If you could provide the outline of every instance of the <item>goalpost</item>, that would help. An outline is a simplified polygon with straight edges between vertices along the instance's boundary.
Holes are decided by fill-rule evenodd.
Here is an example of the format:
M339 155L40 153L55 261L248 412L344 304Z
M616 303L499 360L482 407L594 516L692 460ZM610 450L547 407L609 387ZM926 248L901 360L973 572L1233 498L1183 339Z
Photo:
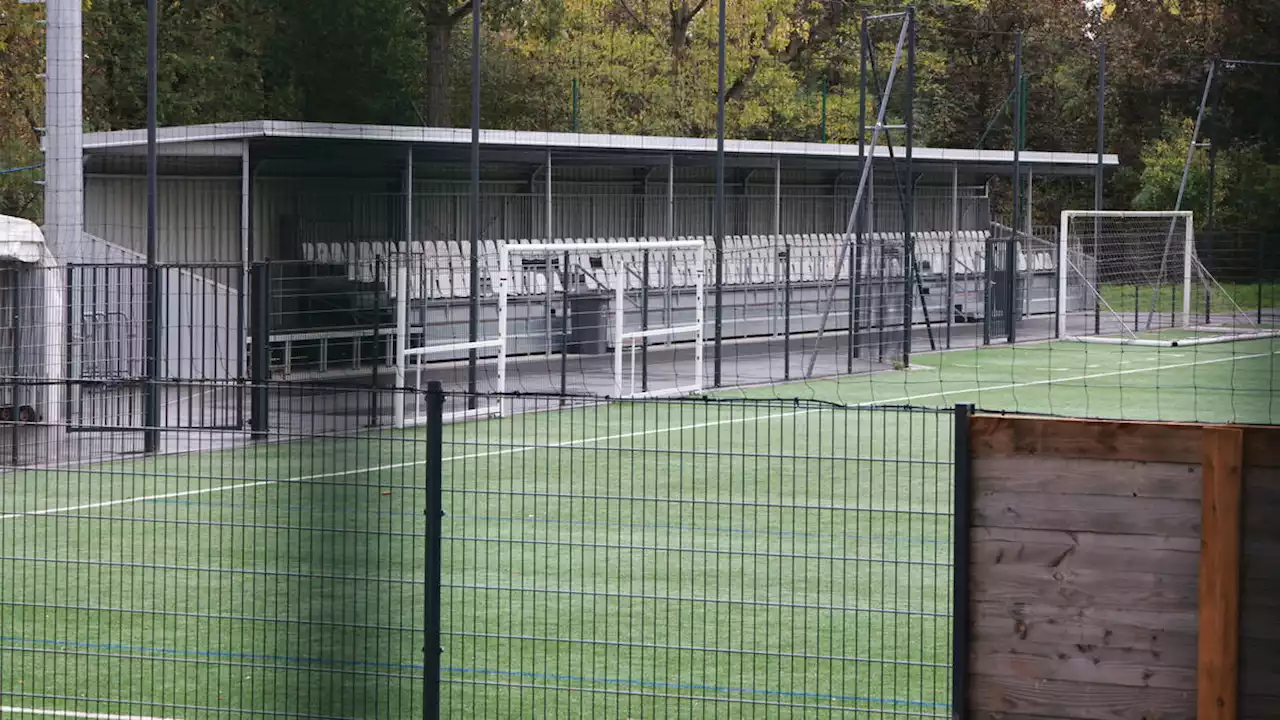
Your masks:
M611 387L605 386L603 394L616 399L685 395L704 390L705 282L706 245L702 239L662 240L631 240L507 243L500 248L498 321L500 332L498 359L500 384L510 376L507 367L519 334L512 331L512 301L522 296L557 295L571 297L595 297L597 302L610 301L611 327L603 327L602 317L595 328L572 316L564 321L559 332L570 333L586 330L602 337L612 330ZM672 372L675 381L664 387L647 389L637 383L638 353L642 345L654 340L673 344L681 339L692 344L692 367L685 372ZM513 256L521 259L519 267L513 267ZM679 354L671 354L671 363L678 362ZM672 298L687 297L683 305Z
M493 244L482 263L490 281L480 287L481 337L474 342L451 339L450 330L459 317L457 301L474 291L457 278L458 259L446 243L394 256L396 323L394 423L398 428L422 423L426 419L422 394L408 390L423 388L423 374L431 362L462 361L474 350L493 373L488 384L495 396L483 406L446 413L446 421L502 416L507 392L560 392L621 399L692 394L704 390L706 242L702 239L658 240L631 239L603 241L511 241ZM570 358L575 366L571 388L565 385Z
M1269 328L1262 328L1237 302L1230 292L1209 273L1196 252L1193 214L1188 211L1101 211L1067 210L1061 214L1057 271L1058 337L1073 341L1164 347L1184 346L1273 337L1276 333Z

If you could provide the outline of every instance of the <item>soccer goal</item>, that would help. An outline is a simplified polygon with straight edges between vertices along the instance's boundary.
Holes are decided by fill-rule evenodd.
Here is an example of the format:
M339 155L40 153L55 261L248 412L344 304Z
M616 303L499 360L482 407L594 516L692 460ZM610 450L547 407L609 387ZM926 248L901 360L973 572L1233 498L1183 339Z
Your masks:
M498 324L500 329L498 365L503 389L521 390L540 385L556 388L554 378L530 377L548 369L546 365L530 364L527 371L515 364L525 357L549 354L561 356L561 385L567 392L622 399L692 394L704 390L704 340L705 242L699 239L663 240L629 240L505 243L500 251ZM559 322L553 314L560 307Z
M489 367L501 343L486 316L493 311L494 299L487 283L473 290L467 281L468 258L449 243L439 243L439 247L424 243L415 251L396 254L391 260L396 317L394 344L394 368L393 423L398 428L424 424L427 420L424 373L448 363L457 364L466 361L473 354L486 360ZM503 410L501 399L468 397L463 408L444 412L444 422L500 416ZM482 315L478 327L480 336L476 341L458 340L451 334L458 318L465 318L472 291L480 296ZM501 388L503 367L499 367L496 385ZM482 279L488 269L482 262Z
M1215 343L1274 336L1272 329L1260 327L1225 287L1212 276L1197 255L1193 214L1188 211L1068 211L1062 212L1059 237L1058 288L1058 337L1083 342L1169 347Z

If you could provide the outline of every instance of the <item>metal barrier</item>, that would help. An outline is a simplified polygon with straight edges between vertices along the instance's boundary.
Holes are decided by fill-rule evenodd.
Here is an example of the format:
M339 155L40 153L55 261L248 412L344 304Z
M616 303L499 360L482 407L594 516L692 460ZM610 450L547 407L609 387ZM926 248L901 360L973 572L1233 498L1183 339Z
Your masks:
M424 393L428 422L422 428L369 429L365 418L370 403L391 406L388 390L272 384L273 405L286 410L266 433L162 429L166 454L85 464L70 435L48 448L42 467L16 470L0 479L0 662L5 713L76 713L76 717L319 717L323 718L643 716L839 713L857 717L950 717L952 646L952 415L946 410L840 408L816 403L650 399L604 404L581 398L510 396L508 418L445 425L450 409L494 400L445 393L435 383Z

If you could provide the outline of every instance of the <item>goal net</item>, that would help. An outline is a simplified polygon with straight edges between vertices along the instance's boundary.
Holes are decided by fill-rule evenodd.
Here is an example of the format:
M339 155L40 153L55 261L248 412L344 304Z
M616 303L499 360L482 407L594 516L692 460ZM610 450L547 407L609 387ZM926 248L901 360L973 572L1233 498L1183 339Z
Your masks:
M499 376L508 391L548 391L619 399L690 394L704 390L705 243L700 239L670 240L638 240L507 243L502 247L499 274Z
M1058 335L1062 338L1087 342L1157 346L1195 345L1271 336L1270 328L1262 328L1229 291L1212 276L1197 254L1192 212L1180 211L1064 211L1061 216L1058 274Z

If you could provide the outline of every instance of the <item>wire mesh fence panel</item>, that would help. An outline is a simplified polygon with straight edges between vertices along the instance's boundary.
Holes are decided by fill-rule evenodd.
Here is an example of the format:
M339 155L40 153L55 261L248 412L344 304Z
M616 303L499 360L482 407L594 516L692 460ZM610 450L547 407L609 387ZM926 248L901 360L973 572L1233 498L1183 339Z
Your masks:
M951 414L907 409L857 410L795 402L642 400L519 415L487 423L448 426L445 430L442 663L444 715L453 717L684 716L784 717L836 713L857 717L949 717L951 533ZM558 410L559 398L524 398L527 409Z
M360 416L350 397L311 389L275 389L276 394L315 421L252 443L244 434L190 429L165 433L186 450L166 455L87 463L68 439L48 446L41 467L8 472L0 481L0 611L5 632L0 646L5 714L36 712L82 717L411 717L423 713L424 461L428 453L423 437L363 433L360 421L340 423L335 418Z

